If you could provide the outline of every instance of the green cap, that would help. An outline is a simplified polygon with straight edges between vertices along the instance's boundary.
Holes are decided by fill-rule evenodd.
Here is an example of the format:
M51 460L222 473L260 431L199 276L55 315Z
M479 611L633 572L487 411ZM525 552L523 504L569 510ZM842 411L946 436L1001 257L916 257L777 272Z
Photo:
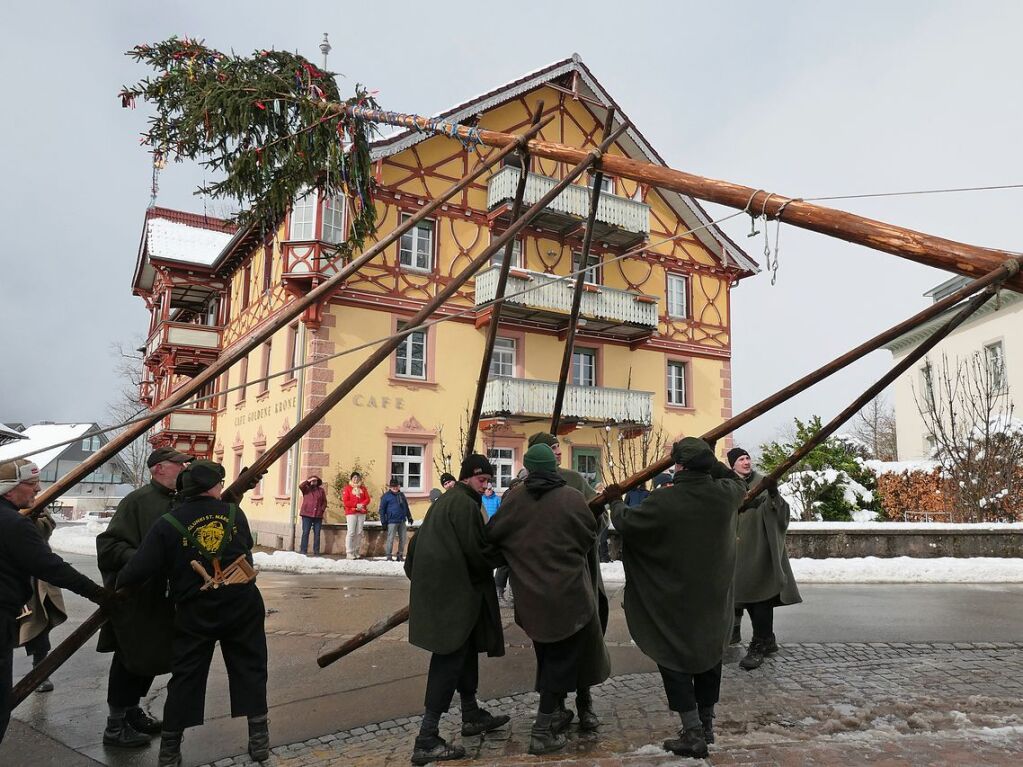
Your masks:
M541 471L556 472L558 467L556 458L554 453L548 445L542 443L538 443L529 448L524 455L523 462L525 466L530 472L537 471Z
M702 439L695 437L686 437L673 445L672 452L672 457L676 464L680 465L690 470L707 471L713 466L716 459L708 444Z
M224 480L226 473L222 465L212 461L202 459L193 461L177 476L177 490L180 495L190 498L200 495Z

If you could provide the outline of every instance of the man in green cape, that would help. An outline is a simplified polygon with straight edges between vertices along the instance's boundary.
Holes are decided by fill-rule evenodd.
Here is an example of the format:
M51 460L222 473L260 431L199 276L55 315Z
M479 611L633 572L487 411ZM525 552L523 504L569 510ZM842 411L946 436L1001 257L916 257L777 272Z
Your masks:
M732 593L735 563L735 532L738 509L745 492L745 485L728 467L716 460L710 447L701 439L688 437L673 445L672 455L678 468L671 487L656 489L637 507L627 507L619 498L612 503L611 518L623 541L623 560L626 577L624 604L629 631L639 648L659 665L670 709L679 713L683 725L678 737L664 741L664 748L680 756L705 758L708 743L713 741L712 724L720 687L722 657L728 641L733 617ZM609 497L620 494L609 488Z
M501 558L486 540L481 511L482 493L497 471L483 455L471 454L462 465L459 480L432 504L409 547L404 570L410 581L409 642L432 653L425 696L425 711L412 756L415 765L465 757L464 747L446 742L439 734L439 719L448 709L456 689L461 696L462 736L478 735L507 724L510 716L495 716L478 706L476 695L478 684L478 653L485 652L491 657L504 656L503 632L493 573Z

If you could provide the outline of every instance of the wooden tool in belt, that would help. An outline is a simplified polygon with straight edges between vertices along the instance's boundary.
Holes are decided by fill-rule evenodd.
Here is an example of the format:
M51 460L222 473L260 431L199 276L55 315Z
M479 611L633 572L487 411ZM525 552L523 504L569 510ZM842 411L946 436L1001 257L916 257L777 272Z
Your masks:
M220 588L220 586L245 584L253 582L257 576L257 572L243 554L222 570L219 554L233 537L235 516L238 506L230 503L226 528L215 549L211 549L202 543L170 512L162 517L175 528L188 542L191 546L212 562L214 572L212 577L202 563L195 559L190 561L191 568L205 581L200 591Z

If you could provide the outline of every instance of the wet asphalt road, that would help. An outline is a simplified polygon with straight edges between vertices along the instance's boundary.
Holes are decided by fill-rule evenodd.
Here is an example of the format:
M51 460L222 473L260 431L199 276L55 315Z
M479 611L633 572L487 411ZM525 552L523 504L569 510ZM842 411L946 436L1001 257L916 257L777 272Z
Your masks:
M272 743L291 743L338 730L420 712L428 654L408 645L404 626L323 671L314 663L317 654L407 603L407 583L404 579L261 573L259 582L269 613L266 623L271 663L269 689ZM776 611L776 631L780 642L942 642L1017 641L1023 634L1023 585L890 584L882 585L806 585L801 587L805 603ZM156 763L156 746L128 753L104 748L100 739L106 716L105 691L109 656L96 653L94 639L54 676L55 692L33 695L17 709L8 737L0 748L0 765L151 765ZM204 726L188 731L184 748L185 764L204 763L245 751L245 720L230 718L224 666L217 653L211 672ZM491 698L532 689L533 655L524 634L513 624L511 610L505 610L507 654L503 659L482 659L480 698ZM631 645L621 606L621 584L608 584L613 606L607 638L615 675L655 670L653 664ZM68 593L69 621L55 632L59 641L90 613L91 604ZM155 715L162 710L166 678L160 678L148 701ZM96 577L94 558L68 554L69 562ZM29 662L19 650L15 667L16 678L28 670Z

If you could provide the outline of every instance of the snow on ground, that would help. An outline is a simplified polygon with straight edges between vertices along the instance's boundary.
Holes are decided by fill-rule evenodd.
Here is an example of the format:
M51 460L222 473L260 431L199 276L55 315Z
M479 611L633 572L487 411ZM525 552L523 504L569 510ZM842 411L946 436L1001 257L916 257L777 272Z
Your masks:
M1023 523L948 523L926 522L895 522L889 521L869 522L800 522L794 521L789 524L789 531L830 532L837 532L850 530L879 532L896 531L913 531L923 534L939 532L944 533L979 531L1023 531Z
M1023 583L1023 559L999 558L885 558L867 558L790 559L796 581L806 583ZM271 553L257 552L253 556L256 567L268 571L315 574L404 577L403 563L369 559L349 560L307 556L294 552L276 551ZM95 537L106 528L103 524L90 523L83 525L62 525L51 535L50 544L55 551L95 556ZM807 527L846 527L890 529L894 527L920 528L921 524L871 523L802 523ZM623 564L619 561L601 565L603 579L609 583L623 583L625 579ZM927 528L968 527L990 528L994 525L948 525L926 524ZM1018 524L1012 528L1023 528Z

